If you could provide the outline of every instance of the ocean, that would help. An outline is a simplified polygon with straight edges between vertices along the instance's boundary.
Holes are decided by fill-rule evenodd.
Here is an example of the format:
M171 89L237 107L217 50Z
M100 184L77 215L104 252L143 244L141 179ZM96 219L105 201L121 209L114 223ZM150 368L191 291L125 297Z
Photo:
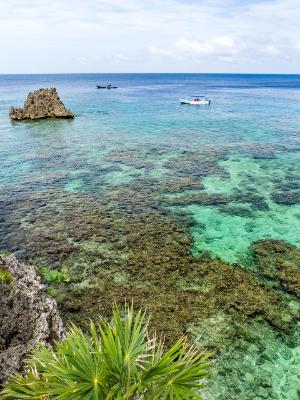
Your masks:
M199 346L216 350L215 376L208 382L207 399L300 399L300 329L299 325L300 267L300 75L192 74L58 74L54 75L0 75L0 250L14 252L19 259L45 268L68 269L71 282L54 283L52 288L65 322L72 320L84 327L90 318L109 315L110 306L114 300L120 303L132 298L136 307L147 308L152 315L154 328L166 334L166 341L187 333ZM63 103L77 115L73 120L48 120L29 122L11 122L8 115L10 105L22 106L28 92L41 87L56 87ZM181 105L177 99L189 95L210 97L211 106ZM114 83L119 89L97 90L96 85L105 82Z

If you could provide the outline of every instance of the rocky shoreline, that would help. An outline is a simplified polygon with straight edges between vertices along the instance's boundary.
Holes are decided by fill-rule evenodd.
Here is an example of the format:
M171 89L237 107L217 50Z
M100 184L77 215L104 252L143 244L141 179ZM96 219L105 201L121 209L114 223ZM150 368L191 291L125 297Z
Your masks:
M6 256L0 254L0 338L0 386L6 382L9 377L15 373L24 369L24 362L26 357L38 342L50 347L56 342L62 340L64 336L63 324L57 309L56 301L48 296L45 292L45 287L41 283L37 276L35 267L26 265L21 263L12 255Z

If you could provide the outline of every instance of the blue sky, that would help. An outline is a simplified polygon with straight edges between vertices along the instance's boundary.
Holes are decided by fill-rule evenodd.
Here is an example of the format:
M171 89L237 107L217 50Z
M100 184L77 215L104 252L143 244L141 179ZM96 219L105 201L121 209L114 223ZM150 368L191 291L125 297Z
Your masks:
M0 0L0 73L101 72L243 72L266 73L300 73L300 0L149 0Z

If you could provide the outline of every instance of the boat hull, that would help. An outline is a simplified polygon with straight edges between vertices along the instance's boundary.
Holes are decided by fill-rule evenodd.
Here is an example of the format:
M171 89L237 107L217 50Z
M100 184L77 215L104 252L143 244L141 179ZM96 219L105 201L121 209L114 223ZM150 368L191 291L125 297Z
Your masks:
M198 105L209 105L210 103L210 101L208 100L202 100L198 101L192 100L181 99L179 100L181 104Z
M110 85L106 86L97 85L97 89L117 89L117 86L108 86Z

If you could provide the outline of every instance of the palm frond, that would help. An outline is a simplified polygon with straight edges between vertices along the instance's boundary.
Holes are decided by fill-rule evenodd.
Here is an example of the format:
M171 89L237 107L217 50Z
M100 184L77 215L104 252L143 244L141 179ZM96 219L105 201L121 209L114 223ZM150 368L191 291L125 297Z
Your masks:
M30 400L34 399L39 400L44 400L48 398L49 392L48 386L41 376L35 371L29 371L25 377L18 373L12 377L9 382L4 388L4 389L0 394L0 399L14 400L18 399L23 400Z
M12 400L16 399L23 400L31 399L42 400L142 400L178 400L201 399L200 392L205 386L205 380L209 375L211 354L199 352L195 347L188 345L185 338L181 338L168 350L164 351L163 341L148 335L148 322L144 313L140 311L135 315L132 306L126 308L124 318L116 305L113 309L112 322L102 321L96 324L91 322L89 336L72 324L65 341L56 345L55 349L51 349L41 346L34 352L28 361L29 372L24 376L18 374L12 377L0 395L1 399Z

